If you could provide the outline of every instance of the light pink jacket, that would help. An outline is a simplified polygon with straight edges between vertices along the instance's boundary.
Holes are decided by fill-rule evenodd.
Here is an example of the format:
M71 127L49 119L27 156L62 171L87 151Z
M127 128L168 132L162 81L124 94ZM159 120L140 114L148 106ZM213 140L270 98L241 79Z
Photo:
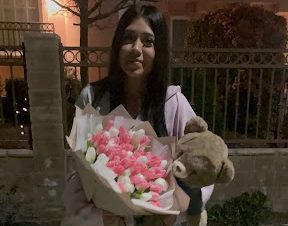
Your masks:
M103 225L102 218L102 211L96 208L93 203L88 203L82 187L80 179L77 172L73 171L67 178L66 187L63 196L63 201L66 212L65 213L65 217L62 223L63 226L94 226ZM169 136L175 136L179 138L184 135L184 129L187 121L196 115L191 106L185 97L181 92L181 88L178 86L169 86L167 90L165 108L165 117L167 130ZM93 92L91 86L87 86L81 93L82 99L75 104L82 108L88 103L92 103ZM201 188L202 194L202 201L204 206L209 199L214 189L214 185Z

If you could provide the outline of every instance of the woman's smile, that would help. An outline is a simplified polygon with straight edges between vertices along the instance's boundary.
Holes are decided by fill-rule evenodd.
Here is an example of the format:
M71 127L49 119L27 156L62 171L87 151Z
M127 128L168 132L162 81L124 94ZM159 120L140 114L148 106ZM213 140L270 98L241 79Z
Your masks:
M135 66L135 68L142 67L142 61L140 60L134 59L136 60L130 60L128 61L128 65L134 68Z
M142 18L137 18L127 27L125 32L119 54L119 63L122 70L126 76L133 77L144 78L150 73L152 69L155 56L154 41L155 37L153 32L151 28L146 21Z

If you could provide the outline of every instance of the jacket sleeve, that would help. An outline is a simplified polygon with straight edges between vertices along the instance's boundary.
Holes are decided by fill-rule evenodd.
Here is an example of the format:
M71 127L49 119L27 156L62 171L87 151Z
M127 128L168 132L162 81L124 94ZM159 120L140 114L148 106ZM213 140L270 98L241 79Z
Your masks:
M75 106L81 109L84 109L87 104L90 103L91 105L94 95L94 94L92 86L89 83L81 92L75 103Z
M184 132L185 126L188 120L196 116L196 115L186 98L181 92L177 92L174 98L171 98L171 105L173 105L169 111L169 106L166 107L168 112L171 110L174 115L174 120L169 119L170 122L174 121L172 127L173 129L173 134L168 135L173 135L179 138L183 136ZM205 205L210 198L214 189L214 185L207 186L200 189L188 189L188 187L185 191L186 186L183 184L179 184L182 188L186 193L190 196L191 200L188 211L187 211L189 215L197 214L201 213L205 206ZM169 125L166 126L169 127ZM176 106L175 104L176 101ZM171 113L170 114L172 117Z
M86 226L103 226L102 214L102 210L97 208L92 202L88 202L82 186L80 178L77 172L74 170L67 175L65 187L62 197L63 204L65 209L65 214L61 226L79 226L77 225ZM81 92L78 98L75 103L76 109L75 116L78 116L82 114L82 111L88 103L92 103L93 88L88 84ZM73 168L75 162L71 162Z
M62 222L61 226L103 226L102 210L95 207L94 203L88 201L84 192L78 173L74 171L68 175L64 192L62 198L65 209L65 213Z

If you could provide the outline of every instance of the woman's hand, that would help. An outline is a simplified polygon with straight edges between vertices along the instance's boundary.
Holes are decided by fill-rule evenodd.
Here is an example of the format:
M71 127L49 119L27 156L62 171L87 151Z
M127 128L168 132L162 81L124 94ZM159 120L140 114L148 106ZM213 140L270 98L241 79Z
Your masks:
M154 225L161 226L173 226L176 221L176 215L148 215L143 217L143 224L142 222L141 226L150 226Z
M114 214L108 211L104 210L102 212L102 216L104 225L115 226L124 226L126 225L125 222L124 218L120 216Z

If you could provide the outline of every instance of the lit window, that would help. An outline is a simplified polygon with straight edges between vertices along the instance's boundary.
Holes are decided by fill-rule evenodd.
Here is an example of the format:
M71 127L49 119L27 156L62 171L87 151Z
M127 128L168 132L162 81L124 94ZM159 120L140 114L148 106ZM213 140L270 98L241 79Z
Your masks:
M0 0L0 21L13 22L39 22L39 11L38 0Z
M20 45L23 40L23 32L31 29L27 23L32 23L39 22L39 15L38 0L0 0L0 22L1 20L0 29L0 45ZM32 25L37 27L37 24Z

